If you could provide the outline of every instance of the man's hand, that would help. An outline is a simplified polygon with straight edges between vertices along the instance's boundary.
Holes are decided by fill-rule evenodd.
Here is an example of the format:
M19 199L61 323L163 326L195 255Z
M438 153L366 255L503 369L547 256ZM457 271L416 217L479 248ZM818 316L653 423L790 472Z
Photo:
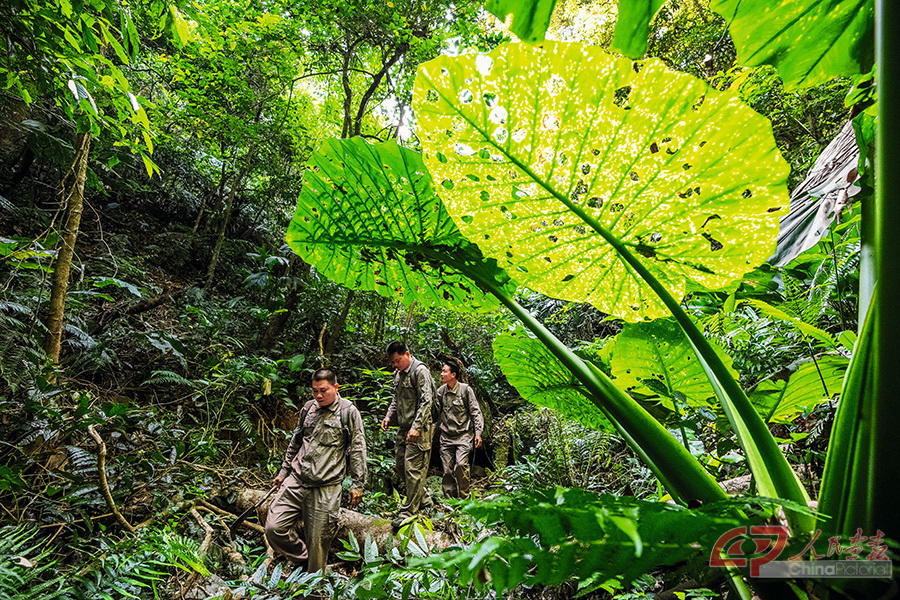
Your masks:
M381 422L381 427L383 431L387 431L388 428L390 424L390 419L389 417L385 417Z
M415 443L419 440L420 436L420 432L415 429L410 429L406 437L407 442Z
M285 479L285 478L280 476L276 476L273 480L272 485L273 488L278 489L280 488Z
M350 489L348 493L348 505L351 509L356 507L361 501L363 497L363 490Z
M479 449L482 445L483 441L481 436L479 435L475 435L474 440L474 447Z

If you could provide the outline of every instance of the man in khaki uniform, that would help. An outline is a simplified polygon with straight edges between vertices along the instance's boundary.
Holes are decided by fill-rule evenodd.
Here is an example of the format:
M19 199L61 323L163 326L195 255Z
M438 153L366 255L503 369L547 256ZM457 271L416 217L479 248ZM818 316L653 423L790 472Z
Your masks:
M437 400L439 408L440 455L444 473L443 478L443 490L446 497L458 498L466 496L468 492L469 476L469 459L473 444L476 449L481 446L484 423L480 407L471 386L458 380L460 369L458 364L449 362L442 365L441 378L443 385L437 389Z
M381 424L383 431L395 422L399 427L395 445L395 469L400 481L404 483L407 501L399 510L398 519L402 519L418 513L420 509L429 508L433 503L425 488L425 484L430 457L434 429L431 412L435 391L434 380L426 365L412 357L405 343L395 341L388 346L387 353L395 370L393 399Z
M338 521L342 484L348 464L352 482L348 497L348 506L353 509L361 500L367 475L365 439L361 415L352 403L340 397L335 373L328 369L319 369L312 377L313 398L303 407L300 419L291 439L280 471L272 484L281 489L270 506L265 526L265 535L272 548L295 564L306 560L308 547L308 572L322 571L326 564L328 552ZM296 524L303 518L306 543L297 535Z

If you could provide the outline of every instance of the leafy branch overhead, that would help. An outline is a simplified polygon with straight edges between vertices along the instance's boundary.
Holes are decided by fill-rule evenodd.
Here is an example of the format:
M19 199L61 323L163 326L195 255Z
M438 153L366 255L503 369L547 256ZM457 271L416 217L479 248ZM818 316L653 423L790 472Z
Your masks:
M774 247L779 218L789 207L785 183L788 170L774 143L769 122L730 93L715 91L697 79L672 71L655 59L635 64L592 47L548 42L539 47L506 44L489 54L439 58L420 67L414 98L426 165L438 183L438 191L461 231L521 284L557 298L589 302L602 311L632 322L668 314L632 261L637 261L677 299L693 288L719 289L765 260Z
M374 290L387 297L397 298L407 304L417 301L426 305L488 310L497 307L496 301L482 292L471 276L490 282L499 289L511 290L509 279L494 261L483 258L477 247L462 236L433 190L430 176L418 154L391 142L371 145L359 137L348 140L329 140L310 159L300 199L286 236L288 244L304 259L328 277L352 289Z

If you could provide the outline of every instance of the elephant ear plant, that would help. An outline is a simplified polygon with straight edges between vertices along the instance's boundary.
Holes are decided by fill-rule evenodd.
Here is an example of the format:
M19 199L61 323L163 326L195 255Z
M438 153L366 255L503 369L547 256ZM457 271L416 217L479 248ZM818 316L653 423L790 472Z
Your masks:
M723 289L772 255L780 217L788 210L787 166L775 147L770 124L729 92L720 92L655 60L634 62L582 45L544 42L540 47L509 43L488 54L442 57L420 66L414 98L422 156L391 143L371 145L361 139L328 141L313 157L287 238L293 250L328 276L353 289L370 289L402 301L483 310L501 304L511 311L529 332L497 339L498 360L528 399L558 408L592 427L615 427L679 503L724 501L725 494L686 448L617 384L665 389L672 402L718 402L731 424L760 494L784 502L794 534L810 535L817 526L842 534L859 527L896 537L896 515L885 510L898 479L891 466L900 438L885 429L898 408L884 393L890 370L882 356L900 337L879 305L897 275L885 266L886 232L876 243L880 285L846 379L821 494L823 511L835 520L817 523L804 508L809 498L758 411L737 382L728 361L703 336L679 303L688 291ZM720 2L743 56L743 38L770 41L751 51L752 61L791 65L790 85L807 85L839 62L866 70L867 2L807 2L810 18L759 29L774 11L793 11L796 2ZM667 326L634 325L615 347L647 362L643 378L613 380L597 365L566 347L513 298L518 285L559 298L589 303L625 321L638 323L668 316ZM660 2L649 2L645 13L622 11L617 33L641 26ZM824 5L840 7L834 14L854 25L849 34L831 37ZM894 218L878 180L879 232ZM539 363L550 365L543 386L524 385ZM691 375L691 388L664 373L678 368ZM782 39L789 31L795 39L816 39L808 49ZM880 127L890 122L881 99ZM752 37L741 27L755 26Z

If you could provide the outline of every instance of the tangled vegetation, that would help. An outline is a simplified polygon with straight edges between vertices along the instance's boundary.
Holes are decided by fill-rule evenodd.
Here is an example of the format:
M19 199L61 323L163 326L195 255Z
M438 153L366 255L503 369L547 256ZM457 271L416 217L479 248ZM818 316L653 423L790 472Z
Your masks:
M713 567L717 539L734 528L765 524L791 531L784 557L829 549L827 537L873 536L861 558L891 559L899 533L891 504L896 475L890 382L893 336L890 296L888 173L877 171L894 119L875 99L876 29L875 0L764 2L702 0L657 2L330 0L137 0L13 0L0 7L6 50L0 57L0 580L0 599L163 598L522 598L869 598L892 593L885 580L759 580L740 563ZM306 573L269 556L253 506L274 475L308 390L310 372L329 365L363 416L369 453L370 485L325 574ZM474 452L474 494L385 534L383 524L402 503L393 475L392 438L378 427L392 393L385 345L402 338L435 371L448 356L460 359L485 413L485 447ZM441 497L436 456L429 487Z

